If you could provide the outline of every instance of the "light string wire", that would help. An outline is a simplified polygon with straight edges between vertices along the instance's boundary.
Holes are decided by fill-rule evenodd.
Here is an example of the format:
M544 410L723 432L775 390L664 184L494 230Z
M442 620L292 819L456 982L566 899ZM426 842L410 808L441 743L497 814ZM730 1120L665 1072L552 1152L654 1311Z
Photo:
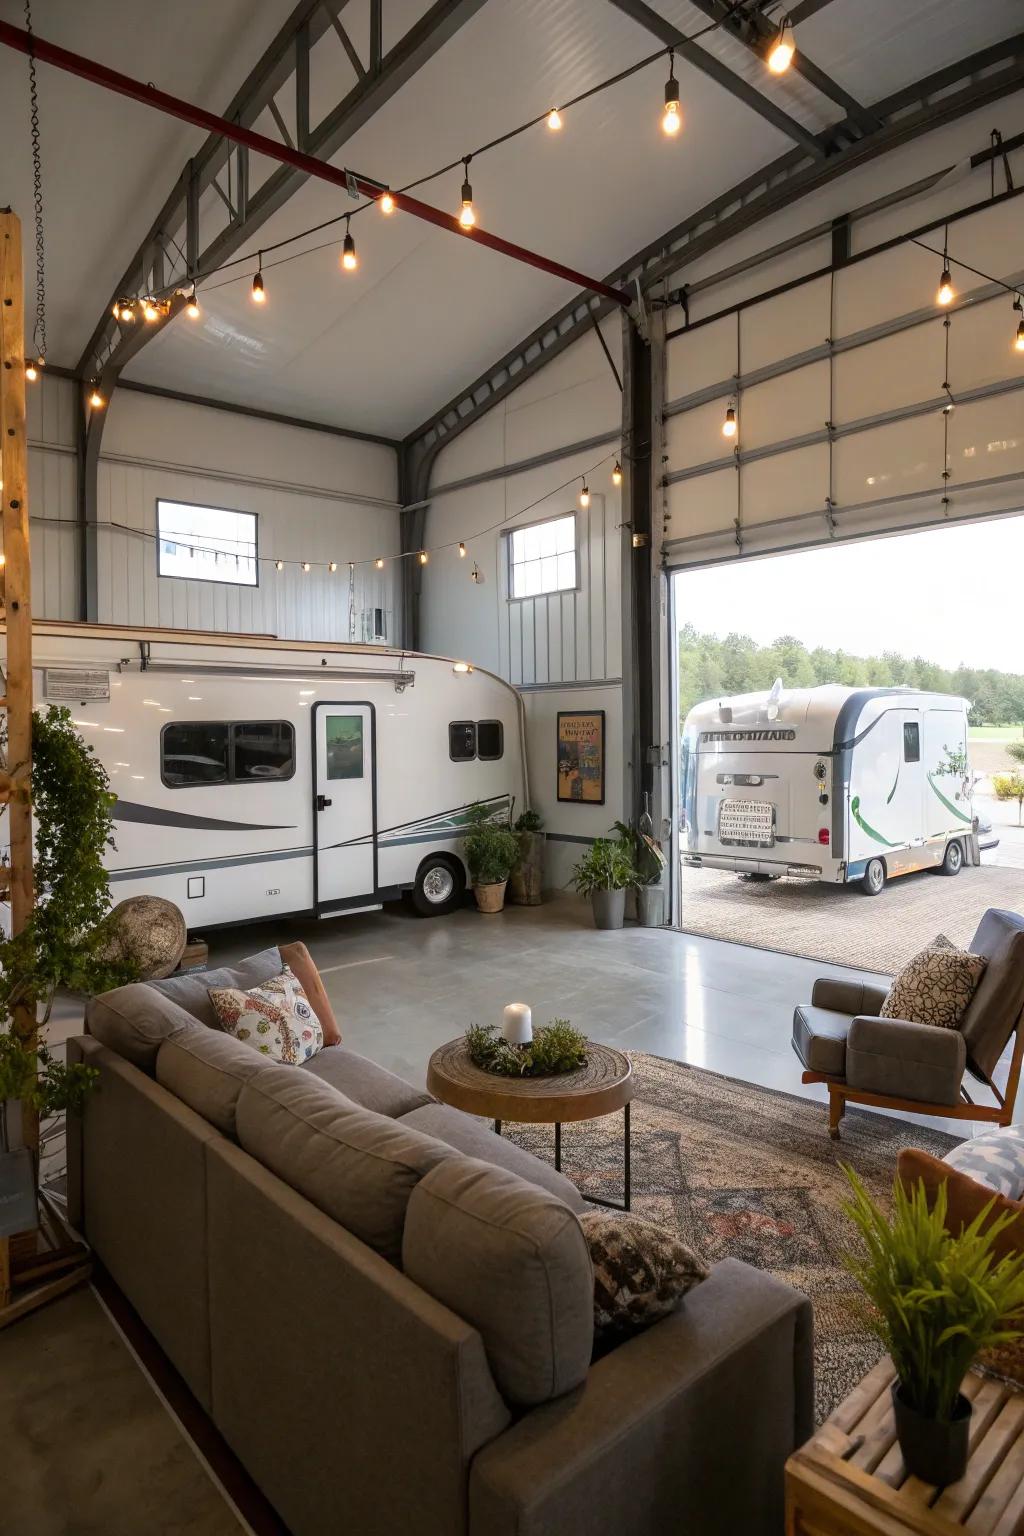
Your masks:
M36 264L36 316L33 331L33 344L38 361L46 358L45 246L38 91L31 7L31 0L25 0L24 9L28 45L28 60L31 150L33 170L33 191L35 226Z
M380 558L387 564L404 560L419 561L421 554L434 555L469 544L491 532L502 529L575 484L582 475L578 471L565 481L511 514L507 514L498 521L463 537L450 540L430 547L345 562L351 571L364 567L376 567ZM176 542L192 552L222 557L253 565L294 566L303 569L307 566L327 569L342 562L327 560L288 559L269 555L240 555L211 545L188 544L164 531L141 529L111 520L96 525L99 530L108 529L153 542ZM68 519L36 514L30 517L31 523L64 527L71 526ZM587 478L620 453L621 449L610 452L584 471L583 476ZM225 538L225 542L242 542Z

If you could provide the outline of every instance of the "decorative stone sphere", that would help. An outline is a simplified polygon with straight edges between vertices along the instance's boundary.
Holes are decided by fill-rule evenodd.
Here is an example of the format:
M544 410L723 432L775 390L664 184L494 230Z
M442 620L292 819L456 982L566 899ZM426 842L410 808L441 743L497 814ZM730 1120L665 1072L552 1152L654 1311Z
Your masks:
M156 896L139 895L125 899L114 907L107 922L110 937L105 949L105 958L127 960L137 968L141 980L161 979L170 976L177 968L184 952L187 938L187 926L183 914L173 902Z

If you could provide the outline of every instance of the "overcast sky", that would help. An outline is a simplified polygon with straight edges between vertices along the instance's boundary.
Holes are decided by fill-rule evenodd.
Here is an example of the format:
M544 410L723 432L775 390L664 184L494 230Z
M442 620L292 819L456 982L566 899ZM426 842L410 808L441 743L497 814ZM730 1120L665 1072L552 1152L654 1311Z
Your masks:
M821 645L858 654L877 654L886 649L953 668L959 664L1024 671L1024 515L912 534L718 566L677 576L677 622L691 622L698 631L723 636L732 631L748 634L761 645L790 633L810 647Z

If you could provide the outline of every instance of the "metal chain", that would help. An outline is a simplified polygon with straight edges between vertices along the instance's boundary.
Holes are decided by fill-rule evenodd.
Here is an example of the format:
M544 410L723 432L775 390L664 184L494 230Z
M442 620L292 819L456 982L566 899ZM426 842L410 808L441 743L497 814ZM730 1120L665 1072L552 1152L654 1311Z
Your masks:
M36 252L36 316L33 332L33 346L39 359L45 360L47 346L46 337L45 278L45 248L38 94L31 10L31 0L25 0L24 11L29 44L28 59L30 98L30 124L33 168L33 192L35 216Z

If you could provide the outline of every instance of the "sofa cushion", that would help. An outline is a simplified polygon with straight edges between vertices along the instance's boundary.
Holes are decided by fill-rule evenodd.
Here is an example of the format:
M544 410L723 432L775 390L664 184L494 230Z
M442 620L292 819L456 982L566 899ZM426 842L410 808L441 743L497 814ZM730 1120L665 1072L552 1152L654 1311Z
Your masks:
M574 1184L563 1174L506 1138L496 1135L490 1124L446 1105L429 1103L424 1107L402 1116L402 1123L440 1140L467 1155L503 1168L556 1195L575 1212L580 1213L587 1209L586 1202Z
M987 1078L991 1076L1010 1037L1024 1002L1024 917L1008 911L990 908L984 915L971 942L971 951L985 956L989 962L959 1027L966 1043L968 1063L975 1073Z
M121 1057L152 1075L158 1051L164 1040L181 1032L199 1029L195 1017L148 983L135 982L101 994L89 1000L86 1009L86 1025L89 1033Z
M239 1145L330 1217L395 1264L400 1262L403 1230L409 1198L420 1179L438 1164L457 1157L450 1147L389 1118L364 1109L309 1073L271 1064L244 1085L235 1108Z
M879 1012L879 1017L950 1029L959 1027L987 965L987 958L957 948L941 935L911 959L895 977Z
M398 1118L433 1102L429 1093L414 1088L395 1074L341 1045L326 1046L301 1066L311 1075L329 1084L361 1107L392 1118Z
M686 1293L707 1276L708 1269L701 1259L672 1232L649 1221L605 1211L587 1211L580 1218L594 1270L594 1321L599 1345L614 1344L674 1311Z
M851 1020L850 1016L810 1004L800 1004L794 1011L792 1044L798 1056L808 1070L842 1078L846 1069L846 1040Z
M940 1186L945 1186L947 1198L946 1228L955 1235L971 1223L985 1207L991 1205L991 1213L985 1224L986 1229L1002 1213L1013 1219L994 1240L993 1250L997 1259L1016 1255L1024 1250L1024 1203L998 1194L951 1160L954 1155L972 1144L969 1140L959 1144L943 1161L917 1148L905 1148L898 1156L898 1176L907 1193L911 1193L919 1182L923 1182L929 1205L933 1205Z
M242 960L233 966L185 973L145 984L174 1003L207 1027L217 1029L221 1027L209 995L210 989L235 988L245 990L257 986L281 972L282 962L280 950L274 946Z
M237 1139L236 1107L243 1085L256 1075L268 1069L269 1063L250 1048L226 1034L202 1028L193 1022L193 1027L179 1032L161 1043L156 1057L155 1070L157 1081L224 1134Z
M301 984L320 1023L323 1031L325 1045L335 1045L341 1042L341 1033L320 974L305 944L297 941L280 945L279 950L282 964L291 968Z
M209 994L221 1026L225 1032L267 1058L288 1065L300 1065L312 1059L323 1046L322 1028L301 985L289 968L285 967L279 974L252 988L212 988Z
M402 1248L403 1263L407 1276L478 1329L498 1388L509 1403L527 1408L560 1396L580 1384L588 1374L593 1342L593 1276L588 1248L579 1221L560 1199L507 1171L470 1158L454 1158L430 1171L417 1185L409 1202Z
M1024 1125L1015 1124L988 1130L962 1142L946 1155L944 1162L961 1173L969 1176L979 1184L1013 1202L1024 1201Z

